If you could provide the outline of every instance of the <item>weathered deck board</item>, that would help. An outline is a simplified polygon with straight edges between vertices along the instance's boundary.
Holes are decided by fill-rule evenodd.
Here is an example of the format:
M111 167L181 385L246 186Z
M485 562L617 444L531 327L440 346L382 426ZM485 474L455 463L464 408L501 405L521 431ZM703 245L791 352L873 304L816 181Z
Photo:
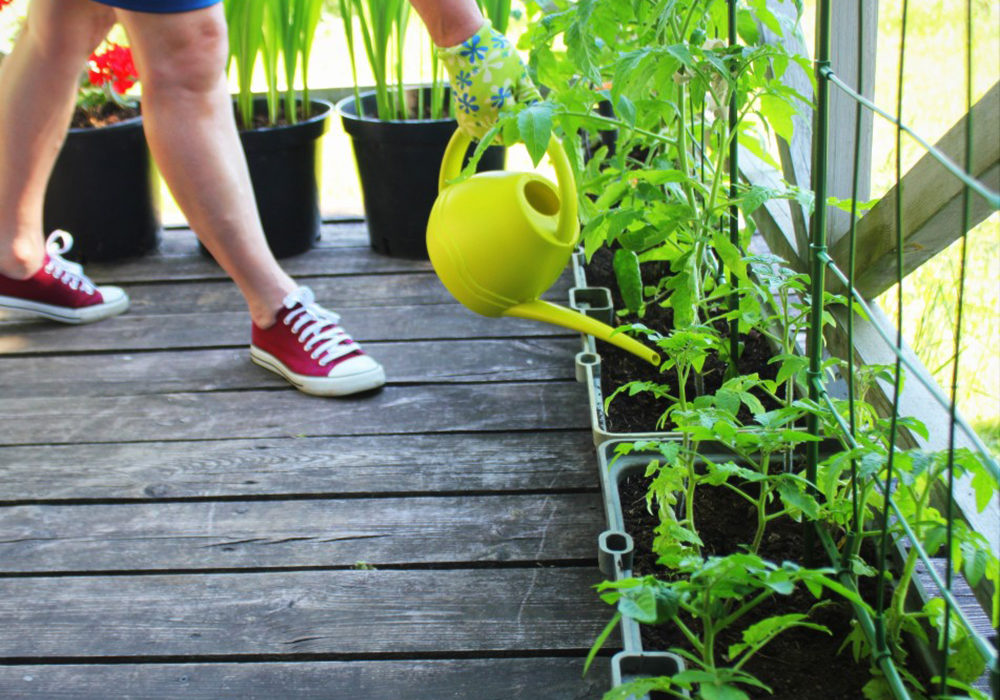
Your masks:
M349 567L360 561L378 566L445 563L591 560L601 528L602 506L599 494L573 494L527 495L247 501L56 506L17 506L0 509L0 574L27 573L184 570L299 567L308 566Z
M219 280L228 279L224 272L214 261L202 256L190 254L189 246L172 246L171 256L142 257L123 262L87 265L87 272L95 281L112 280L119 284L132 284L144 282L166 281ZM426 272L432 268L427 261L374 257L368 247L353 246L317 248L305 254L283 259L282 266L290 275L301 278L335 275L394 274L412 272Z
M595 699L609 686L606 656L582 679L582 659L613 611L597 597L596 536L603 523L584 389L574 381L573 356L580 348L578 335L540 323L476 316L450 298L425 262L384 258L369 251L363 221L326 225L318 248L281 264L315 289L320 302L341 312L344 326L387 366L389 386L367 396L331 401L302 395L248 361L249 322L242 300L214 262L200 254L190 231L167 231L156 254L118 264L87 267L97 281L125 286L134 303L127 315L82 328L0 318L0 698L302 698L437 700L448 698ZM570 280L566 274L548 296L562 302ZM605 656L620 645L611 638Z
M168 350L194 348L247 346L250 341L250 320L243 310L209 314L191 313L160 315L125 315L85 327L68 328L48 323L0 323L0 356L14 354L96 352L129 352L141 350ZM340 314L344 326L358 342L447 339L573 336L572 332L532 321L509 318L493 319L477 315L454 303L437 305L345 308Z
M290 262L306 258L317 249L353 247L370 249L370 243L366 224L363 219L353 218L344 218L322 222L320 236L313 250L301 255L281 259L282 266L287 266ZM169 258L177 256L202 256L197 252L197 239L193 231L185 227L171 227L161 231L159 244L155 254L131 262L157 261L162 258ZM397 264L401 260L372 254L372 259L387 267ZM115 268L129 261L112 264Z
M385 306L420 306L430 304L458 304L431 270L404 274L326 276L304 280L314 292L319 303L338 312L350 308L375 308ZM214 280L199 280L184 284L169 281L125 285L130 298L129 316L189 313L193 311L204 313L235 311L245 312L246 305L236 286L227 279ZM545 298L564 300L571 285L571 275L565 274L544 294Z
M175 660L203 655L217 658L264 655L276 659L306 654L348 655L500 652L541 649L584 652L609 619L611 609L594 595L591 587L601 581L597 569L537 568L517 569L414 571L376 570L294 571L228 574L0 578L0 618L6 622L0 641L0 656L26 661L44 658L92 660L101 657Z
M433 273L425 272L405 274L323 277L309 280L308 285L315 293L318 302L339 312L346 308L376 308L384 306L420 306L428 304L450 304L455 302ZM126 286L130 299L129 315L159 315L189 313L193 311L204 313L235 311L245 312L246 305L236 286L228 280L209 280L178 284L171 282L156 282L130 285Z
M7 397L60 397L71 391L75 396L102 396L274 388L287 386L282 379L250 363L245 347L177 352L109 353L83 357L71 355L37 357L28 355L3 359L0 377L0 395ZM581 346L576 338L549 338L529 339L376 342L365 344L365 349L386 367L389 382L393 384L424 382L460 383L465 382L570 380L574 378L573 364L567 361ZM80 379L81 367L86 367L87 377Z
M196 664L34 665L0 668L0 698L44 697L48 700L108 700L108 689L113 687L118 698L181 698L188 700L320 700L368 698L382 700L442 700L446 698L488 700L595 700L609 685L609 673L605 664L596 663L581 680L582 662L575 658L525 658L400 661L396 660Z
M395 436L366 436L100 444L46 445L0 448L0 503L75 500L107 501L165 499L310 496L360 494L496 492L597 489L589 429L584 431L475 434L471 433Z
M365 309L366 313L380 315L380 307L419 307L412 312L419 315L421 306L446 304L461 308L432 272L421 272L412 274L390 275L325 277L308 280L308 285L314 292L319 303L340 313L348 309ZM125 318L199 313L203 315L221 312L239 312L246 316L246 306L236 286L228 280L212 280L178 284L171 282L124 285L131 302ZM563 301L571 282L569 275L565 275L543 297Z
M275 437L426 433L430 432L577 429L590 425L586 407L580 400L580 386L575 382L511 384L493 383L470 387L444 384L386 388L373 394L341 400L305 397L291 388L269 391L194 393L79 398L69 402L62 398L25 398L0 403L0 422L6 434L0 435L0 445L120 442L124 439L151 441Z

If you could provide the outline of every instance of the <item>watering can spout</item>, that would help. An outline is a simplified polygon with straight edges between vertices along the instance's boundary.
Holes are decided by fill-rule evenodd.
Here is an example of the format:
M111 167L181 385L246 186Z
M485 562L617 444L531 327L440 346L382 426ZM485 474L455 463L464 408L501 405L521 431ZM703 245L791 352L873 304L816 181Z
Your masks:
M539 321L560 326L591 335L620 348L656 366L660 364L660 357L655 351L623 333L615 333L613 328L593 318L567 308L539 300L534 300L515 305L503 311L501 315Z

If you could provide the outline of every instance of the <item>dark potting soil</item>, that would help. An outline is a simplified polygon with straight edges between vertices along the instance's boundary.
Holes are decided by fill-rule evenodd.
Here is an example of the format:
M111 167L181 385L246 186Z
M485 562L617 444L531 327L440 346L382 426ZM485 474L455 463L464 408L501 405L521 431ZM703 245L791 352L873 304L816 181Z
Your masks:
M236 115L237 121L241 130L248 130L252 131L261 129L287 126L291 124L285 113L284 108L279 108L277 119L272 125L266 112L254 113L253 122L249 130L244 126L237 109ZM297 103L296 106L296 118L298 122L305 121L313 115L308 113L307 115L302 105Z
M407 105L407 112L404 121L451 119L451 99L445 99L441 105L439 110L436 114L429 98L419 103L413 102ZM377 119L379 118L374 106L370 112L368 108L364 109L363 118ZM393 117L394 120L399 117Z
M75 108L71 122L70 128L97 128L111 125L140 116L138 108L123 107L111 101L93 109L85 110L79 107Z
M668 386L670 394L677 395L679 380L673 369L664 372L633 355L599 340L596 348L601 356L601 389L604 397L610 396L617 388L630 381L652 381ZM658 427L657 422L670 405L669 400L657 398L649 392L641 392L631 396L624 392L615 397L607 411L607 431L612 432L651 432L672 429L671 423ZM775 355L763 335L756 331L740 337L742 350L737 362L738 371L742 374L756 373L762 378L775 379L779 367L767 363ZM587 285L608 287L611 291L613 308L622 309L626 307L618 291L612 264L613 254L605 247L596 252L586 267ZM715 393L726 379L727 363L713 354L705 363L700 377L689 377L685 392L687 397ZM673 310L653 305L645 310L643 318L630 314L618 318L617 323L640 323L665 335L673 328ZM643 280L656 280L671 274L668 265L659 261L642 265ZM767 409L777 408L767 397L759 396ZM744 423L752 419L745 407L739 417ZM719 328L725 338L728 334L728 327L723 323Z
M742 686L753 698L789 700L818 699L831 700L863 698L862 687L872 678L866 662L855 663L849 649L837 652L852 628L853 612L846 602L836 600L815 609L809 616L809 621L826 626L833 633L829 635L816 630L797 628L781 633L746 664L743 669L770 687L774 694ZM756 515L751 505L728 489L704 487L697 492L695 502L696 527L704 543L706 556L729 554L740 550L756 527ZM645 502L648 480L640 474L627 477L620 486L625 528L634 537L635 545L633 571L636 576L653 574L665 580L672 574L657 563L652 547L657 519L647 511ZM804 587L789 596L777 595L748 614L744 621L725 631L716 644L721 651L740 640L743 629L769 616L808 612L817 601ZM802 560L804 526L789 519L772 521L767 532L759 554L770 561ZM647 650L692 649L675 625L669 623L659 626L641 625L643 648Z
M856 663L849 649L838 651L853 626L853 611L847 602L832 600L810 612L809 621L829 627L831 635L816 630L795 628L782 633L749 661L743 669L771 687L773 694L742 686L754 698L854 700L863 697L862 688L872 678L866 662ZM726 488L703 487L696 493L695 508L696 526L707 556L729 554L743 549L756 529L756 514L751 504ZM635 538L634 575L654 574L666 580L672 573L657 563L652 548L658 518L646 510L647 479L640 474L627 478L620 487L626 529ZM628 380L647 380L667 384L676 396L677 374L660 370L610 345L600 343L602 390L606 397ZM671 428L655 424L670 403L643 392L632 397L622 394L613 400L607 418L610 432L646 432ZM805 588L788 596L778 595L758 607L717 641L717 649L723 650L740 641L744 628L772 615L808 612L817 602ZM759 555L771 561L801 561L804 548L805 526L788 519L770 522ZM744 349L737 363L740 373L758 373L761 377L774 379L778 367L767 362L774 355L763 337L755 334L740 339ZM611 252L604 249L596 252L586 269L588 285L609 287L615 309L625 308L614 277ZM648 650L692 649L677 627L669 623L659 626L641 625L643 647ZM700 388L692 382L687 388L688 396L715 391L725 379L725 363L714 357L705 363ZM672 329L672 310L653 307L642 318L620 317L619 322L639 322L665 334ZM663 263L643 264L643 279L653 281L671 273ZM739 416L744 421L751 420L749 414ZM721 328L724 338L728 328Z

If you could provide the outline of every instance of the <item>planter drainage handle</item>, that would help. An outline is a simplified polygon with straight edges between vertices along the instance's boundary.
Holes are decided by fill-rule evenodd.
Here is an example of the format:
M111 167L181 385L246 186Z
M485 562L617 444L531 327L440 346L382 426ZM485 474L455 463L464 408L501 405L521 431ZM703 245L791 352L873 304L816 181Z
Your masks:
M658 366L660 359L658 354L638 341L584 314L540 300L541 295L559 278L570 259L579 237L575 180L565 150L558 138L551 139L547 152L557 172L557 185L533 172L480 172L462 181L452 182L460 174L462 159L472 139L460 129L453 134L442 160L438 194L427 224L427 250L438 277L453 296L472 311L489 317L510 316L550 323L595 336Z
M624 531L610 530L600 533L598 541L598 562L601 572L607 577L616 580L632 568L634 545L632 537Z

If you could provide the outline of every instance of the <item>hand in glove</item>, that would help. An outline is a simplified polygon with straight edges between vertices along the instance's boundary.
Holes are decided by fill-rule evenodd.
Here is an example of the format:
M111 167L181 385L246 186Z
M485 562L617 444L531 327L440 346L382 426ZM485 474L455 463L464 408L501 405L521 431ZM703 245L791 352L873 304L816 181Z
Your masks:
M517 102L541 100L540 94L528 76L525 66L509 41L486 21L477 33L457 46L437 49L449 75L452 90L453 112L461 128L476 140L481 139L496 122L501 110Z

